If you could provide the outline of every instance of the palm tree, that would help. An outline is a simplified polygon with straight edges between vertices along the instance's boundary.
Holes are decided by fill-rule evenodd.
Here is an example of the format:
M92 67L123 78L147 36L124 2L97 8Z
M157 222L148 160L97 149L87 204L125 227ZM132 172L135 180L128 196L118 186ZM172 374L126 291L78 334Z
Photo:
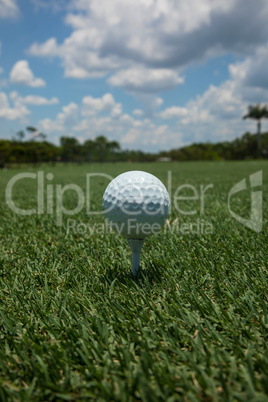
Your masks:
M31 137L30 138L31 140L35 140L35 139L39 138L39 139L44 141L46 139L46 135L42 133L37 129L35 127L29 126L26 128L29 133L31 133Z
M251 106L252 105L248 106L248 112L244 117L243 115L243 119L245 119L249 118L257 121L257 133L258 153L258 157L262 156L261 155L261 119L266 118L268 118L268 110L267 105L262 105L264 106L259 105Z

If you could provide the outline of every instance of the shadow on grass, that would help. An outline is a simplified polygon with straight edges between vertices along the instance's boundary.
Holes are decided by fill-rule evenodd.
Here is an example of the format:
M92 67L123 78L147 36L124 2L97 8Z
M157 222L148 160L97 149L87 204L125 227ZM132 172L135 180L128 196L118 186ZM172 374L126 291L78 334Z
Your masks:
M105 274L101 276L107 283L111 284L115 279L119 282L130 287L146 287L147 284L153 286L159 283L162 283L163 278L165 269L164 267L160 267L154 264L150 264L145 267L140 266L139 270L135 276L133 275L131 270L129 268L127 271L122 269L122 266L110 267L105 270Z

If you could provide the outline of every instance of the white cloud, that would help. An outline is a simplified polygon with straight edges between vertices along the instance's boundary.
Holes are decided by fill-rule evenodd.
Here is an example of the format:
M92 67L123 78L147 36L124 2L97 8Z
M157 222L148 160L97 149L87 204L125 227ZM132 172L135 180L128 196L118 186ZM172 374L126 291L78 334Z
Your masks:
M174 106L164 110L164 111L159 114L160 116L161 117L165 119L171 119L183 117L187 115L188 114L188 110L187 109L183 107L178 107Z
M232 79L238 81L240 85L251 87L258 87L268 89L268 75L267 71L268 61L268 41L266 46L259 47L255 52L254 57L248 56L244 61L229 65L229 69Z
M172 143L172 148L179 147L183 144L181 140L181 134L170 129L167 125L163 125L157 126L153 124L150 120L144 120L141 125L137 126L135 124L126 131L121 139L122 146L133 149L147 149L148 151L152 151L162 149L170 149Z
M55 120L47 119L40 120L37 125L40 129L51 137L58 133L58 135L69 135L76 136L79 131L79 140L93 138L99 135L104 135L109 139L118 141L124 147L139 149L155 150L159 147L165 149L170 146L170 140L175 147L181 145L180 135L172 130L166 125L161 125L157 126L150 118L142 119L140 115L138 119L127 113L122 113L121 104L118 104L110 94L106 94L99 98L95 98L88 96L83 98L80 106L74 103L68 105L63 107L61 112L56 116ZM120 116L113 111L120 105ZM157 98L156 104L162 104L162 98Z
M72 102L67 105L62 107L62 112L58 113L55 120L48 118L43 119L38 122L38 127L49 135L54 135L55 132L65 136L72 135L74 130L76 126L79 122L79 107L76 103Z
M16 0L0 0L0 18L5 18L18 16L19 10L16 3L17 3Z
M132 113L136 116L143 116L144 112L140 109L135 109Z
M48 118L47 118L40 120L38 124L38 128L39 126L42 132L43 131L46 133L50 133L48 134L52 135L56 132L62 132L64 131L64 127L58 121L54 121Z
M151 93L163 91L174 88L179 84L181 84L184 82L183 78L179 77L177 73L174 71L166 69L147 69L139 67L120 71L107 80L111 85L123 87L126 91L133 92L147 92Z
M73 102L70 103L62 108L62 112L58 114L57 118L58 120L62 125L69 126L70 128L76 124L78 120L78 116L79 108L77 104Z
M139 118L146 117L155 118L157 110L162 104L161 98L157 97L158 93L175 88L184 82L182 75L185 68L192 64L227 53L247 57L244 61L232 64L230 68L230 79L218 87L212 86L201 96L180 107L175 105L163 110L158 116L162 119L172 119L179 122L183 129L189 129L189 138L219 138L223 130L225 136L238 135L235 120L248 103L265 99L268 80L266 69L268 61L267 51L268 23L268 0L259 0L257 8L255 3L242 0L138 0L134 2L130 0L115 0L108 2L97 0L70 0L64 22L73 30L61 43L53 37L49 38L43 43L33 43L28 51L32 55L44 57L59 57L64 70L65 77L84 79L108 76L107 82L113 87L118 87L137 97L141 104L142 112L133 111L132 116ZM96 133L100 127L110 132L111 128L105 126L105 122L97 123L97 115L108 114L111 119L122 117L122 105L115 102L111 94L107 94L100 98L85 96L79 111L84 119L84 123L78 120L76 125L80 130L91 122ZM135 130L139 128L139 123L134 120ZM170 143L169 139L165 139L168 148ZM257 48L256 58L252 57ZM239 121L241 128L246 127ZM175 121L168 121L172 125Z
M65 77L68 77L80 79L98 77L103 77L110 71L119 67L119 63L112 57L100 57L96 49L101 37L101 33L93 29L87 28L89 29L79 30L76 31L59 46L55 38L51 38L42 44L35 43L28 49L28 53L35 56L48 57L53 57L57 56L62 59L65 71L64 73Z
M122 107L121 103L117 103L112 109L111 112L111 116L113 117L117 117L121 115L122 113Z
M160 107L163 103L164 102L162 98L156 96L155 94L151 93L137 93L136 98L137 96L137 98L141 104L143 110L142 111L142 115L149 118L153 118L156 112L156 110L160 108ZM136 115L140 114L138 111L138 114L134 113L132 114Z
M156 99L155 97L153 104L153 108L157 108L161 106L164 102L162 98L158 97Z
M162 119L176 119L177 123L176 125L179 132L186 133L181 137L185 143L210 141L213 142L232 139L245 131L246 126L242 119L243 114L246 104L241 97L235 83L229 80L217 87L212 85L202 94L191 100L183 107L178 107L174 106L166 109L158 114Z
M79 122L75 127L74 125L74 130L77 131L84 131L84 132L88 130L89 130L89 126L88 119L83 119L83 120Z
M23 98L22 99L23 103L28 104L39 106L42 105L51 105L56 104L59 102L57 98L55 97L49 99L39 96L33 95L29 95Z
M82 103L82 110L81 112L83 116L87 116L94 115L97 113L101 112L106 111L110 112L113 117L119 116L122 112L122 107L120 103L116 103L111 93L107 93L100 98L95 98L91 96L87 96L83 98Z
M254 132L256 128L255 123L250 121L245 121L241 118L246 113L248 104L268 102L268 91L265 87L259 88L255 77L262 74L264 61L266 64L266 56L265 49L259 48L250 56L238 63L233 63L229 66L230 78L219 85L210 85L204 93L195 97L182 106L174 105L165 109L163 100L154 93L139 93L138 98L144 105L144 110L134 109L130 114L123 111L121 103L117 103L111 93L107 93L100 97L86 96L81 100L81 105L71 104L63 107L62 112L57 115L55 121L47 119L37 126L46 132L49 128L53 131L73 135L78 131L81 138L93 138L101 134L118 141L125 147L134 149L155 150L175 148L194 142L231 140L248 130ZM267 122L263 122L263 130L268 126ZM146 113L146 105L151 113ZM161 106L162 110L158 111Z
M227 53L246 54L262 44L267 46L268 28L268 5L267 0L258 0L258 6L253 2L242 0L169 0L146 0L129 1L115 0L108 2L97 0L71 0L69 5L65 21L73 31L61 44L57 43L55 38L50 38L43 44L34 43L29 50L32 55L48 57L60 57L66 77L85 78L105 76L109 73L116 73L108 80L112 85L116 85L132 91L161 91L178 85L179 78L175 71L180 71L191 63ZM152 77L146 77L144 73L138 78L137 71L143 70L148 72L152 71ZM170 75L164 76L164 71L171 71Z
M42 87L46 85L45 81L43 79L39 78L35 78L33 73L30 68L28 62L25 60L20 60L14 65L10 73L10 79L13 84L19 84L34 87Z
M72 135L79 131L81 138L93 138L101 134L118 141L125 147L137 149L154 150L175 148L196 141L210 141L229 140L237 136L250 127L242 118L247 105L240 95L237 84L230 79L217 87L212 85L201 95L190 101L183 107L173 106L156 113L150 118L144 119L139 109L132 114L122 113L121 104L117 103L110 93L98 98L87 96L83 98L80 106L74 103L64 106L61 113L57 115L55 120L45 119L38 123L38 127L44 132L52 134L56 132ZM175 119L176 124L162 124L160 119ZM155 107L160 106L164 101L160 98L155 98ZM120 116L112 112L120 104Z
M125 126L125 124L129 125L127 124L132 124L134 121L133 117L132 117L128 114L126 113L120 116L120 122L124 124Z
M10 120L22 119L31 114L31 111L24 105L32 105L37 106L52 105L58 103L58 99L54 97L55 98L47 99L41 96L29 95L22 98L16 91L12 91L9 96L3 92L0 92L0 117ZM13 104L13 107L10 106L10 100Z
M84 119L78 124L74 127L74 130L77 131L84 132L84 139L87 139L89 134L91 139L99 135L104 135L113 139L114 139L114 132L115 122L118 122L118 120L113 120L112 117L107 116L103 117L90 116L85 119Z
M268 96L268 87L258 87L260 84L265 82L266 64L268 60L268 49L258 48L252 55L247 57L244 61L229 65L230 79L222 83L218 86L210 85L208 89L202 94L191 100L183 107L173 106L162 111L157 115L164 119L175 119L177 122L177 127L179 131L187 133L183 138L185 142L202 141L214 141L230 140L241 135L244 132L249 130L254 132L256 128L254 122L246 121L241 120L246 111L249 104L262 103L267 102ZM268 125L265 120L263 123L264 130Z
M37 43L36 42L32 44L28 52L32 55L39 56L47 57L47 56L51 57L59 55L59 50L56 39L54 37L49 39L46 42L41 45L40 45Z
M11 93L9 98L13 101L14 107L10 107L10 103L8 97L4 92L0 92L0 118L5 118L3 119L11 120L22 119L31 113L17 98L15 93Z

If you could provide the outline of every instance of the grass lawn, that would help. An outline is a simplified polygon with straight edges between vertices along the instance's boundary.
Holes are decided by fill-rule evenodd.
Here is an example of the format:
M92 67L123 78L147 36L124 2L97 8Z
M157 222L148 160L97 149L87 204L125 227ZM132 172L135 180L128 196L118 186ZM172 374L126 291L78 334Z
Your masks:
M77 401L81 400L116 401L268 401L268 317L267 313L268 277L268 163L264 161L254 162L217 162L133 164L105 164L27 167L0 171L0 401ZM159 234L147 239L142 250L140 271L134 279L131 272L131 253L126 240L115 234L103 233L104 219L100 213L102 196L109 181L103 176L90 176L90 189L86 180L87 174L101 173L115 176L127 170L144 170L154 174L171 190L172 207L168 226ZM263 170L263 185L252 190L263 192L263 230L258 233L244 226L232 217L228 209L228 193L233 186L245 178L249 188L249 175ZM44 172L45 191L39 205L41 213L23 216L12 211L5 202L5 190L10 179L19 173L35 173L39 170ZM88 198L89 214L84 206L76 215L57 214L56 192L74 182ZM13 201L18 208L37 208L37 179L28 178L15 182L13 190ZM233 212L248 220L250 214L251 194L249 189L233 195L230 206ZM63 197L64 207L71 210L78 204L75 191L68 190ZM179 196L192 196L192 200L178 200ZM211 185L206 191L202 200L200 196L205 187ZM193 187L177 188L188 183ZM47 212L47 200L50 206Z

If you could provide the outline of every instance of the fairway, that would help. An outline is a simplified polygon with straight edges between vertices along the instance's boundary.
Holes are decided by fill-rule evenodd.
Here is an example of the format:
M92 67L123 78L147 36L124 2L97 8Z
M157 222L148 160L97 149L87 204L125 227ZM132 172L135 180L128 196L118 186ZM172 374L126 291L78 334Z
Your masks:
M107 163L28 166L0 171L0 340L0 401L65 401L93 400L102 401L268 401L268 315L267 311L268 279L268 163L264 161L242 162L126 163ZM129 170L143 170L153 174L163 182L171 196L171 211L167 225L158 234L146 239L141 254L140 270L135 278L131 271L131 252L126 239L110 232L101 213L102 195L109 182L107 174L112 177ZM262 199L262 230L258 232L241 223L249 220L253 193L258 191ZM13 210L6 204L5 191L12 178L21 173L33 174L17 180L12 189ZM250 188L250 175L262 171L262 185ZM229 191L245 178L247 189L238 191L228 200ZM21 215L14 207L34 212L28 215ZM70 184L76 184L76 190L64 188ZM78 194L84 200L78 209ZM235 216L245 220L240 222Z

